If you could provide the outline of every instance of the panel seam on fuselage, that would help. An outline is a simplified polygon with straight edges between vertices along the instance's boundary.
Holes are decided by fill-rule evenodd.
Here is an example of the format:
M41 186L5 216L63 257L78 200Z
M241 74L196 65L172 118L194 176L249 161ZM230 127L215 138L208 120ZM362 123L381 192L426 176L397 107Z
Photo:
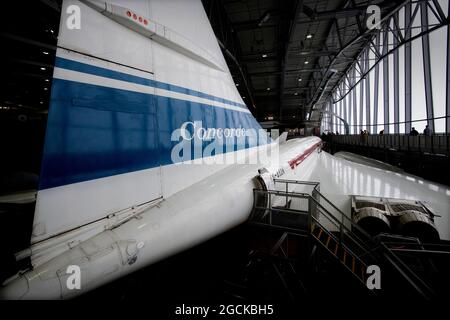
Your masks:
M251 113L249 110L216 101L209 100L205 98L189 95L165 89L115 79L89 74L82 72L55 67L54 74L54 78L60 80L86 84L118 90L123 90L173 99L183 100L183 101L199 103L207 106L220 108L238 112Z
M170 84L151 79L125 73L80 62L60 57L57 56L55 63L55 69L66 70L93 76L140 85L156 89L164 90L188 96L206 100L231 106L240 109L236 111L249 112L245 105L236 102L199 91Z

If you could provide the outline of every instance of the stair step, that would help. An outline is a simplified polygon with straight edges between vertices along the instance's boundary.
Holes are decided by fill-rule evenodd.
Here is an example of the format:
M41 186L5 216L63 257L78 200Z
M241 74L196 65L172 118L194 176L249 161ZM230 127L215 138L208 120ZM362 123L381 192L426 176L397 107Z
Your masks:
M347 252L348 251L344 249L343 252L343 259L341 261L345 266L346 264Z
M312 235L336 257L338 258L340 262L345 266L358 278L365 283L366 273L366 265L360 260L346 249L340 246L338 242L329 234L321 227L317 226L312 230ZM341 248L342 254L338 252L340 247Z
M366 273L366 269L367 269L363 263L361 266L361 278L360 278L364 283L365 281Z
M328 235L325 246L328 248L329 248L330 240L331 240L331 236L329 235Z
M322 233L323 233L323 229L319 227L316 227L313 232L313 234L316 238L320 240ZM318 231L317 235L315 234L316 232L317 229Z
M336 242L334 253L334 254L337 258L338 254L339 244L337 243Z

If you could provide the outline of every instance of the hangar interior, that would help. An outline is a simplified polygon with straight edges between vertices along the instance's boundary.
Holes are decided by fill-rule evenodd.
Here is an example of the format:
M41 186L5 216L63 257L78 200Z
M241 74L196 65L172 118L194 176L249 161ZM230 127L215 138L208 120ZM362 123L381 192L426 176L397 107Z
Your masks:
M450 7L447 0L245 0L201 0L238 91L250 112L265 129L277 129L288 134L288 139L310 136L321 136L324 151L352 160L356 154L366 164L432 181L436 188L450 185ZM350 220L321 191L321 185L310 182L300 187L309 189L308 194L289 192L291 186L302 182L277 179L285 193L255 190L252 215L246 223L193 248L84 295L80 299L104 298L116 301L142 299L142 292L163 303L170 301L288 301L294 305L303 297L339 293L343 287L355 297L389 296L404 295L428 299L443 296L450 281L448 273L450 245L448 240L435 240L435 229L421 229L423 237L377 235L387 225L398 225L396 212L411 210L421 212L431 221L437 215L424 203L352 196ZM62 5L62 0L41 0L27 3L27 10L22 10L23 3L11 2L2 14L0 37L2 41L3 81L0 91L0 213L3 217L0 249L3 261L0 272L2 282L20 270L29 269L29 257L16 261L17 254L29 246L35 203L33 190L38 189L52 85ZM364 267L385 258L388 277L383 283L391 283L378 292L367 290ZM313 212L326 218L335 227L309 230ZM381 23L372 29L367 26L371 4L380 9ZM14 203L2 200L1 195L28 194L29 201ZM375 208L387 214L377 221L368 208ZM284 199L283 205L265 204L271 198ZM296 202L304 209L288 210ZM150 281L155 287L154 293L147 292ZM370 242L370 251L365 247Z

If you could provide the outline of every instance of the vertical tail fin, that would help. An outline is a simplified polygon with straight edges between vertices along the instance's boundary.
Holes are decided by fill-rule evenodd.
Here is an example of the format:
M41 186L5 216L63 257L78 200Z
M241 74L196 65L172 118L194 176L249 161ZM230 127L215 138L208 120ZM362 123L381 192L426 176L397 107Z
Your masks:
M64 0L62 10L42 168L32 238L35 243L115 214L127 209L168 195L164 186L176 180L167 181L162 176L172 176L164 171L173 164L170 155L175 142L171 140L171 133L185 122L202 121L205 127L222 128L260 128L238 94L200 0L155 0L135 1L113 0L109 2ZM177 181L176 186L169 188L172 194L193 181ZM70 20L80 18L79 29L70 27ZM203 175L212 171L205 169Z

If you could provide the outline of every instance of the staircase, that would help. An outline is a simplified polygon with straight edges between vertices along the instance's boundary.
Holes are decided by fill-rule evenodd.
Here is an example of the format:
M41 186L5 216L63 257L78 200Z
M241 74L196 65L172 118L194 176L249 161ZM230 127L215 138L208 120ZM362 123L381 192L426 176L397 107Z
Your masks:
M334 235L330 233L320 226L316 226L311 233L312 237L318 241L329 253L339 260L342 265L347 269L357 278L363 283L366 284L366 271L368 266L356 255L351 251L343 245L339 243L338 239Z
M427 299L432 298L435 294L426 283L400 259L388 245L384 243L381 237L373 238L357 225L329 200L320 193L320 183L276 179L274 190L254 189L254 198L253 213L249 222L256 225L283 231L286 234L296 234L308 237L313 245L311 246L312 256L317 246L322 247L329 257L336 261L349 272L366 288L367 275L367 268L371 265L379 266L383 274L383 279L389 279L393 288L399 287L400 280L408 284L412 290ZM369 291L374 294L374 290Z

